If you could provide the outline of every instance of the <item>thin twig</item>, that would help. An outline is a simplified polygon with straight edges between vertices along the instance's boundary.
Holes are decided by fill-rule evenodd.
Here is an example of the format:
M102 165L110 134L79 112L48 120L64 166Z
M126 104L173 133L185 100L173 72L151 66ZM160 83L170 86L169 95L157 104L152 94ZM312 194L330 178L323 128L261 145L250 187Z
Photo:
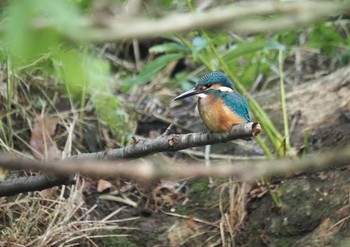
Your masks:
M223 154L210 153L209 156L210 159L228 160L243 161L249 161L262 160L266 159L266 156L242 156L233 155ZM192 149L188 149L184 150L180 150L179 152L186 154L190 156L202 157L203 158L205 157L205 153L200 151L190 150Z
M174 130L175 126L174 124L170 124L167 128L162 135L163 136L167 136L173 133L173 128Z

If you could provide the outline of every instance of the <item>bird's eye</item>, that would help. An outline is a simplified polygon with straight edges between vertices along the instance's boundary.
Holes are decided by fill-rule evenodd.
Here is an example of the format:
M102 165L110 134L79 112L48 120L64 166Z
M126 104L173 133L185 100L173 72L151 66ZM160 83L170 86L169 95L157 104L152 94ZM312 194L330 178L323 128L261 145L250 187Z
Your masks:
M205 84L206 89L207 88L210 88L211 85L209 84Z

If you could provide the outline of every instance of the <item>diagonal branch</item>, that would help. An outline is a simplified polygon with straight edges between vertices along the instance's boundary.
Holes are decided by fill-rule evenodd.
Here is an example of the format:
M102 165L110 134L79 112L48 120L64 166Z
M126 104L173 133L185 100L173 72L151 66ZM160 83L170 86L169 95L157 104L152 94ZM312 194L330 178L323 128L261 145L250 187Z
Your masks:
M145 140L141 140L131 145L124 147L126 148L115 149L105 152L89 153L72 156L73 159L90 159L107 160L137 158L160 152L171 151L176 151L193 147L198 146L210 145L213 144L226 142L237 139L242 139L257 136L261 130L260 124L256 122L252 123L243 124L235 126L229 132L219 133L204 133L176 134L166 135L168 136L161 135L154 139Z

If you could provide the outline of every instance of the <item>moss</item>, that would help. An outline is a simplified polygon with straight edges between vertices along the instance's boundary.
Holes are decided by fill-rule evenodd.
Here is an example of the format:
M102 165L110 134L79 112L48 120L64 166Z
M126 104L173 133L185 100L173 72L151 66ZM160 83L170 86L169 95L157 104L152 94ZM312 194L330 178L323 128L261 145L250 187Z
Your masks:
M123 237L107 237L102 240L102 246L119 247L136 247L137 245L128 239L129 238Z
M135 227L139 229L131 234L130 238L136 246L155 246L159 245L164 246L164 242L168 241L167 240L167 232L169 228L169 225L172 225L175 218L173 217L170 218L164 214L160 213L155 213L150 217L142 217L138 220L134 220L132 227Z
M205 200L207 199L209 192L209 185L208 181L200 180L201 181L194 182L191 187L190 194L191 196L198 197L195 199L207 201Z
M209 220L215 220L219 219L220 215L216 210L212 210L212 205L217 204L218 198L218 193L215 193L214 189L212 189L209 185L208 179L202 179L191 183L188 195L189 201L186 205L177 207L177 212L184 215L190 215L204 219Z
M344 192L349 183L349 174L342 171L336 170L325 173L312 174L312 177L302 176L285 180L280 186L284 186L285 190L283 194L279 197L283 203L283 208L277 208L274 204L272 200L268 195L262 198L255 198L255 200L251 200L247 207L250 212L247 227L249 234L247 240L255 246L262 246L265 242L272 246L312 246L316 243L325 243L321 246L338 246L341 240L349 236L348 232L349 226L345 225L338 230L334 229L330 232L329 227L348 215L348 202L344 196Z
M290 238L285 237L287 238L275 239L274 239L273 243L269 243L274 246L285 247L290 247L294 245L295 245L295 244L298 239L298 237L288 237Z

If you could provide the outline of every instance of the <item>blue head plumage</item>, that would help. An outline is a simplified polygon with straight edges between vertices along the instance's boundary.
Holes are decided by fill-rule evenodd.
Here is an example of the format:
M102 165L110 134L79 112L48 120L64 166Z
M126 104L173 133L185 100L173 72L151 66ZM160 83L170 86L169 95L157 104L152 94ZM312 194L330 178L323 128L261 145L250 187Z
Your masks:
M235 88L233 84L229 78L222 72L218 71L216 71L207 74L201 77L198 81L196 85L196 87L201 86L205 86L208 88L213 85L216 84L218 84L222 86L230 88L233 90L235 90Z

